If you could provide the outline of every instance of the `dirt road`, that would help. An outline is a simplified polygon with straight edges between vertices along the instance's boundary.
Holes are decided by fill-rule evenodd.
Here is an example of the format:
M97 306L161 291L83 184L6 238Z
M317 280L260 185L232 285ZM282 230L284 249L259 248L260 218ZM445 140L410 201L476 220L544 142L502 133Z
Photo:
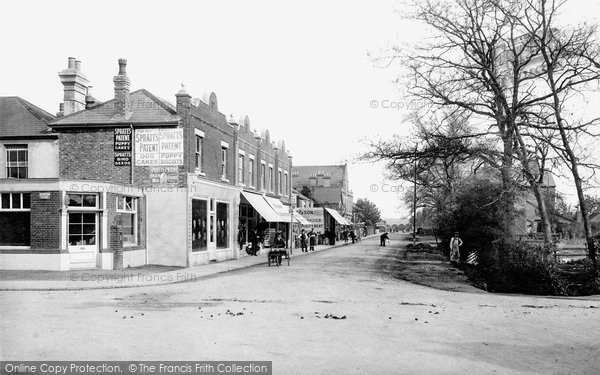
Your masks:
M385 259L394 257L399 240L392 236L392 247L380 248L376 239L294 259L291 266L274 267L258 266L186 283L130 289L44 292L0 292L0 358L26 360L273 360L274 374L597 374L600 368L600 302L599 298L565 299L442 291L393 278L381 265Z

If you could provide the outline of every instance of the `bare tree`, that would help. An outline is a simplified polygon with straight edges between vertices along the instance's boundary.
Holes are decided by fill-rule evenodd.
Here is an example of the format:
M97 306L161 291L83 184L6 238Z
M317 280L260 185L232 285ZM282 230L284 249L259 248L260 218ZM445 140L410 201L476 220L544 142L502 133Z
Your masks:
M515 18L526 31L534 48L538 54L538 61L534 61L534 66L539 67L538 81L543 80L543 92L538 95L545 103L550 114L555 121L545 126L557 130L561 145L554 144L552 137L544 140L550 144L571 172L577 192L589 257L596 268L596 254L589 221L589 214L583 188L584 180L581 174L581 168L598 168L593 163L587 162L575 150L579 135L598 136L590 129L598 125L599 118L575 124L568 122L565 117L565 108L574 93L580 93L589 88L589 83L600 81L600 55L597 39L597 25L582 25L571 30L559 29L554 25L557 14L564 1L546 0L527 0L524 10L525 17Z

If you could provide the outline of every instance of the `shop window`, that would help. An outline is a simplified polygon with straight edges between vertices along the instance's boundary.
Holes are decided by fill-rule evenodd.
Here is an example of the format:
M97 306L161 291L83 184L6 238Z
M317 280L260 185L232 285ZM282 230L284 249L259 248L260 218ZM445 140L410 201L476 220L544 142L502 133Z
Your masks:
M229 246L228 241L229 235L228 230L229 226L228 209L228 204L220 202L217 202L216 218L217 222L217 248L226 248Z
M137 230L137 210L138 198L126 196L117 196L117 211L121 217L122 228L123 232L123 245L128 246L137 245Z
M69 212L68 217L68 234L69 244L75 246L81 246L96 245L96 213Z
M0 193L0 246L30 246L30 193Z
M5 145L6 151L6 176L9 178L14 178L23 179L28 178L28 152L27 145L19 145Z
M93 194L67 194L68 207L91 208L97 208L98 206L97 195Z
M207 200L202 200L192 199L192 251L202 251L207 249Z

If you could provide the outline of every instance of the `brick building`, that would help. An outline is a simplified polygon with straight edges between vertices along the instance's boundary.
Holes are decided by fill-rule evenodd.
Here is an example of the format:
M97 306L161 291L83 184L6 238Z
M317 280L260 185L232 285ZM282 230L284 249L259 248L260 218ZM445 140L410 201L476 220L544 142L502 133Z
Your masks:
M0 188L11 191L18 185L29 193L31 208L31 243L28 250L39 259L39 263L17 260L0 263L0 268L35 268L46 269L101 268L108 269L149 264L189 266L239 257L238 239L243 239L251 228L287 230L291 189L291 158L283 142L272 142L268 130L258 133L251 131L248 117L244 116L239 122L228 119L218 111L216 94L212 93L197 101L182 88L175 96L174 106L143 89L131 91L126 59L119 60L119 73L113 78L115 98L104 102L97 101L92 95L79 61L69 57L68 68L58 73L64 88L64 100L57 118L43 112L35 126L53 146L53 166L44 171L52 174L51 180L43 180L45 194L34 194L30 176L23 180L8 178L0 181ZM38 257L42 251L56 256L51 262ZM38 250L38 236L48 242ZM28 160L47 157L37 153ZM11 127L21 129L23 125L15 122Z

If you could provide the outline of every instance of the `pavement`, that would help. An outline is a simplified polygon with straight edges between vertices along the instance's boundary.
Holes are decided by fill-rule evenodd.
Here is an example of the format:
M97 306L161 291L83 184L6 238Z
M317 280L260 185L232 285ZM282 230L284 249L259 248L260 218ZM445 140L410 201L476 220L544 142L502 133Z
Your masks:
M236 270L260 265L267 266L266 251L256 256L244 256L239 259L235 259L195 266L187 268L150 265L141 267L129 268L122 270L107 270L97 269L60 271L26 270L0 270L0 291L37 291L108 289L119 288L130 288L163 285L195 281L200 279L218 275ZM295 258L306 256L330 249L345 246L352 246L339 241L334 245L319 245L315 247L315 251L304 253L299 249L294 249L291 256L290 265L292 265ZM287 262L283 261L281 267L287 267ZM362 238L366 239L378 235L372 235Z

